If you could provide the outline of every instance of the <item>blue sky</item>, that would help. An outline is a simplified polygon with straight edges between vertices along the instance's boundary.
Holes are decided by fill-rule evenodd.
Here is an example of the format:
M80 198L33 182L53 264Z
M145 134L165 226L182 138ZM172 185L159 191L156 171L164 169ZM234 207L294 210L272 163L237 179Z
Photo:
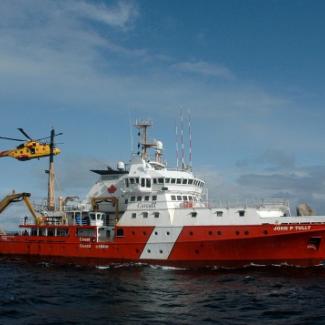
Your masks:
M23 127L36 137L46 136L51 126L64 133L61 157L57 157L58 189L63 193L84 195L96 177L87 171L93 167L104 167L129 158L130 147L129 124L137 118L150 118L154 123L152 135L163 140L166 148L165 154L170 166L175 165L175 142L174 127L180 109L191 111L193 132L193 162L195 171L208 179L211 200L284 196L293 202L308 201L320 213L325 213L325 191L323 179L325 173L324 120L324 64L325 50L324 39L325 23L323 16L325 5L323 1L195 1L145 1L1 0L0 5L0 79L1 135L17 137L16 127ZM46 179L43 172L47 167L47 160L24 162L2 159L0 194L4 195L12 189L28 191L38 198L46 195ZM0 141L0 149L7 149L15 143Z

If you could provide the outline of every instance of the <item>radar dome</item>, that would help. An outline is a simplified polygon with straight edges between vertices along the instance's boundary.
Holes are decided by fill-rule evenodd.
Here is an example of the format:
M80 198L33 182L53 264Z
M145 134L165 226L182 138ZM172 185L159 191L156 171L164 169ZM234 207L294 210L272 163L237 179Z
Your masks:
M156 148L159 150L163 150L163 143L161 141L157 140L156 143Z
M122 161L118 161L117 164L117 169L120 171L124 171L125 169L125 163Z

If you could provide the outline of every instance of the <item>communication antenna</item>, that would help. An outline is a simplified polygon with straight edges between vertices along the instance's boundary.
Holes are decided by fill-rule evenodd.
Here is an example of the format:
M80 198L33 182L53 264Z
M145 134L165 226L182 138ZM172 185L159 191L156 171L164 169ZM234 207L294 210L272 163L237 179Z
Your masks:
M178 171L179 165L179 152L178 139L179 141L178 136L178 126L176 121L176 126L175 130L176 134L176 166Z
M185 154L184 137L184 123L183 112L181 109L181 142L182 158L182 170L186 169L185 168Z
M134 147L134 142L132 130L132 125L130 111L129 112L129 125L130 141L131 153L133 153Z
M188 112L188 122L189 138L189 165L192 169L192 138L191 121L191 113L189 109Z

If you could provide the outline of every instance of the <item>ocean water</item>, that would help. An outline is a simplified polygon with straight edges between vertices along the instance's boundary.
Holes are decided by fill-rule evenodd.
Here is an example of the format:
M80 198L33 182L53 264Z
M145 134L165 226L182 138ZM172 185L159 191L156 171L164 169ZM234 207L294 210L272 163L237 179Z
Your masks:
M60 265L28 261L24 259L0 258L0 324L164 324L325 324L325 267L299 268L282 266L266 267L252 266L240 269L188 270L140 265L116 265L108 267L83 267L76 265Z

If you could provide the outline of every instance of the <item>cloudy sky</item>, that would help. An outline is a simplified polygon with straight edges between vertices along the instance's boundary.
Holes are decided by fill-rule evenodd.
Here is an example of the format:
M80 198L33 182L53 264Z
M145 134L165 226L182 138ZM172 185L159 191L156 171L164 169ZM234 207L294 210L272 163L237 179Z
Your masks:
M281 197L290 199L292 203L307 201L320 213L325 213L325 141L324 87L325 83L324 1L234 0L221 1L141 0L128 1L82 0L0 0L0 82L1 136L18 137L16 127L23 127L34 137L46 136L52 126L65 133L60 140L63 153L56 159L58 193L84 195L96 178L88 169L117 164L116 160L128 160L131 148L130 126L136 118L150 118L153 122L152 136L164 141L166 158L171 166L175 166L175 125L180 110L191 111L193 135L193 165L196 173L206 178L210 189L210 200L234 200L246 198ZM13 190L32 192L35 198L45 197L47 160L20 162L5 158L1 162L0 196ZM0 149L5 150L16 144L1 139Z

